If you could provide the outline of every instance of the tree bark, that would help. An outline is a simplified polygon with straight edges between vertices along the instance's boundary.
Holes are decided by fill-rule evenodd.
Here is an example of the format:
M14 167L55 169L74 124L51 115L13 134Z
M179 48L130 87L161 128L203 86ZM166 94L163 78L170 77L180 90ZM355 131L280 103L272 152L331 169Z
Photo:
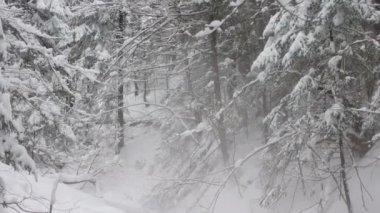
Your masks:
M146 73L144 75L144 87L143 96L143 100L145 103L145 107L149 107L150 105L148 103L147 96L149 91L148 90L148 77Z
M118 127L118 140L115 152L117 154L119 154L121 150L124 146L124 127L125 123L124 118L124 89L123 74L123 70L120 68L118 71L118 96L117 94L118 103L117 118L119 126ZM119 33L121 33L117 36L120 43L122 44L122 36L124 29L124 24L125 14L123 11L119 11Z
M346 170L346 164L344 154L344 148L343 144L342 133L340 133L339 138L339 148L341 165L340 172L341 177L342 181L345 199L347 207L348 213L353 213L351 202L348 185L347 181Z
M267 86L263 85L262 96L262 111L264 119L268 114L269 112L267 102L268 104L267 96L267 92L266 87ZM269 134L269 127L267 123L262 124L264 125L264 143L266 143L268 142Z
M166 84L166 94L168 98L170 95L170 77L172 72L174 71L175 65L172 65L168 67L168 70L165 76ZM174 63L176 59L176 54L175 56L174 51L173 54L169 56L169 63ZM171 48L172 50L173 51L174 49L175 48Z
M221 82L220 84L220 72L218 64L218 60L217 39L217 30L214 30L210 35L211 60L211 66L214 74L213 77L214 87L214 91L216 103L216 110L218 111L221 109L222 105ZM226 134L226 130L224 124L224 117L222 113L217 119L217 130L220 142L220 146L223 157L224 162L227 163L229 157L228 152L228 148ZM217 9L216 0L212 0L211 5L210 22L216 19L217 13Z

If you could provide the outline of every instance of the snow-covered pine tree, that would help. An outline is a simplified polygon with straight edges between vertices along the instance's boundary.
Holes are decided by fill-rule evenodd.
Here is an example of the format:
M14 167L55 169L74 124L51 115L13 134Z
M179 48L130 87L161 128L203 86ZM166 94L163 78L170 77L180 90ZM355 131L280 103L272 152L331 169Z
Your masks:
M366 113L360 113L359 107L374 107L374 93L377 89L376 67L378 67L379 48L378 37L373 28L380 20L380 14L372 1L350 0L326 1L322 0L290 1L276 0L276 5L281 9L272 16L264 32L268 40L263 51L253 63L251 69L251 73L258 73L258 78L264 85L270 85L272 94L270 98L273 106L265 121L270 127L270 135L268 143L275 143L266 150L264 170L267 188L261 203L267 207L286 195L287 188L301 186L303 192L320 200L319 208L323 211L330 200L325 195L337 187L351 212L351 208L346 176L346 168L354 162L356 157L365 155L370 147L369 143L375 132L373 127L378 125L376 121L367 119ZM314 193L322 189L323 195L319 197ZM319 184L308 181L307 177L317 180ZM287 174L297 174L295 178ZM343 187L338 183L343 182Z
M12 111L11 117L12 125L4 129L3 134L8 135L14 133L22 145L26 147L33 158L39 163L60 169L63 165L58 153L69 150L76 145L76 137L70 125L75 119L73 115L78 113L73 111L74 102L80 98L75 91L75 87L72 83L74 75L87 75L87 70L69 64L66 55L68 44L72 42L72 34L70 27L66 24L72 14L64 1L47 1L40 0L31 2L17 1L10 1L2 2L0 6L1 11L0 16L2 23L1 49L2 55L1 65L3 82L8 91L10 107Z

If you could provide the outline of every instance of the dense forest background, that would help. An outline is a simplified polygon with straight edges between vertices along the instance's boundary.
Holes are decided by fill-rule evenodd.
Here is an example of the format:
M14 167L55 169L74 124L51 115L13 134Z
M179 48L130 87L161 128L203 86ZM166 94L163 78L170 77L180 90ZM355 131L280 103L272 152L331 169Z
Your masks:
M144 172L147 176L161 177L138 202L146 209L165 212L215 212L219 197L225 191L234 189L240 196L268 211L279 212L375 212L376 192L380 191L379 185L366 182L376 168L379 157L380 123L380 0L72 0L0 0L0 152L2 172L0 176L2 212L56 212L56 192L61 183L67 184L86 193L99 196L98 179L123 165L119 156L149 156L150 161L138 160L126 163ZM10 181L16 175L28 173L34 176L29 182L52 179L47 199L37 199L32 193L12 192L12 188L25 184ZM130 145L134 138L156 132L149 148L136 150ZM332 210L337 202L341 204L340 210ZM259 195L249 191L259 187ZM42 206L29 205L37 200ZM261 212L251 207L248 212Z

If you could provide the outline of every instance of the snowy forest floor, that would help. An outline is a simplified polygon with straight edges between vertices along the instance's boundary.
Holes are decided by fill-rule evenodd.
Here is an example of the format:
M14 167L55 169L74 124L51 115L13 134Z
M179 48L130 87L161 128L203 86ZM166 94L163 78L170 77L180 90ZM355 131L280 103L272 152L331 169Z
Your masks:
M127 142L118 158L120 163L98 179L100 196L106 203L127 213L146 213L157 212L143 206L144 198L152 192L154 185L161 181L170 181L170 177L155 170L155 157L158 151L162 138L160 131L154 124L144 123L126 127ZM230 180L218 199L214 213L229 213L233 212L242 213L286 213L301 212L312 213L319 212L317 204L319 200L302 196L301 187L294 187L294 194L288 194L281 202L269 208L262 208L259 204L262 193L262 186L260 182L260 171L261 163L259 154L237 171L237 180ZM380 198L380 171L377 163L380 151L379 146L373 148L366 158L356 163L360 177L353 168L349 172L349 183L355 212L362 212L366 208L369 213L378 212L379 205L376 201ZM256 129L247 136L244 132L237 134L236 139L241 144L235 152L235 158L239 159L243 157L253 149L261 145L263 140L258 128L252 128ZM333 213L343 213L347 211L344 202L339 197L336 187L332 186L330 194L323 196L327 205L323 211ZM175 208L169 211L158 213L186 213L193 201L198 198L190 196ZM141 104L130 111L130 115L139 121L138 117L158 109L154 107L146 108Z
M165 172L158 171L157 159L155 158L159 152L160 143L162 143L163 137L155 121L164 119L171 114L159 106L152 105L146 108L142 101L142 97L135 97L130 94L127 98L127 103L133 107L128 108L127 117L128 123L125 128L126 142L124 147L121 152L117 157L117 163L110 168L101 176L97 180L98 188L95 194L103 199L107 204L122 210L128 213L155 213L158 211L150 209L143 204L147 196L152 193L153 188L159 181L173 181L173 177L169 177ZM229 213L233 212L244 213L256 212L265 213L268 211L259 206L259 200L261 192L258 174L259 174L260 162L257 158L252 158L247 165L238 172L236 181L232 181L228 184L220 195L215 207L215 213ZM235 140L241 144L235 152L235 158L238 159L243 157L255 147L260 146L263 140L259 128L255 127L256 131L250 131L248 136L245 131L237 134ZM169 211L158 213L178 213L187 212L193 202L197 197L190 195L175 208ZM151 103L155 103L162 98L165 94L149 94L148 99Z
M160 142L160 133L152 127L140 126L127 128L127 130L129 139L118 157L120 164L116 165L112 170L99 178L98 182L101 194L104 200L109 204L131 213L143 212L139 203L142 198L150 192L159 178L152 176L153 160L155 151Z
M148 209L142 205L145 196L149 194L156 183L171 177L166 177L158 171L154 171L154 157L161 139L161 133L154 127L141 124L127 129L129 136L128 142L118 158L119 163L113 166L97 179L98 189L89 194L64 184L60 184L57 191L57 201L54 207L55 212L90 213L159 213L153 210ZM250 163L239 172L239 188L234 181L230 181L219 198L214 213L229 213L233 212L242 213L287 213L300 212L313 213L318 212L316 208L307 208L313 205L312 201L302 197L289 195L277 206L268 209L260 208L259 199L261 195L259 175L259 159L252 159ZM43 212L48 208L52 187L57 176L53 175L45 177L40 177L37 183L32 176L25 173L13 172L11 167L2 165L0 171L8 188L9 196L15 195L27 197L21 206L32 212ZM361 189L357 176L351 170L350 177L350 187L354 207L358 213L365 212L376 213L379 207L378 200L380 196L380 168L372 163L379 158L379 147L375 147L366 159L356 165L365 168L359 169L361 179L367 189ZM346 213L344 202L336 196L336 191L326 196L331 206L327 212L336 213ZM185 201L173 209L162 213L182 213L189 209ZM250 150L251 145L247 142L247 146L237 150L238 155L243 155ZM10 213L15 211L8 208L4 209L0 208L0 213ZM362 195L368 211L363 211ZM368 190L369 194L362 192L362 190ZM373 167L366 167L369 163Z
M108 153L104 153L102 158L97 159L99 166L107 161L113 161L101 175L97 177L96 187L88 183L83 191L83 184L74 186L59 185L56 196L57 201L52 212L95 213L185 213L197 197L190 195L173 209L162 212L144 207L144 199L151 194L154 186L161 181L172 181L168 175L158 170L156 156L159 151L159 147L163 139L159 129L152 120L159 119L159 116L168 116L163 113L158 113L147 120L146 115L160 108L156 106L145 107L133 98L129 97L129 103L136 106L129 109L128 115L131 121L125 129L126 143L120 154L113 159L113 149L109 148ZM236 179L231 179L226 186L219 197L213 213L296 213L300 212L311 213L318 212L316 201L305 197L299 193L289 194L278 204L269 208L263 208L259 205L262 194L262 187L260 183L260 155L257 155L236 172ZM357 163L361 179L366 189L362 187L354 169L349 171L350 193L352 197L355 213L363 213L363 199L368 213L377 213L380 206L377 202L380 197L380 168L376 166L380 151L379 147L374 147L365 159ZM58 174L53 174L42 176L36 184L33 177L24 173L12 172L10 167L2 166L0 170L6 183L10 195L15 194L28 197L22 205L31 212L45 212L49 205L52 188ZM235 159L240 159L256 147L262 145L262 139L258 128L251 128L257 131L250 131L248 137L244 132L237 134L235 139L240 144L235 152ZM332 188L332 192L324 197L327 201L328 207L325 212L336 213L345 213L346 209L343 201L339 198L337 190ZM8 213L15 212L11 209L0 209L0 213ZM299 191L301 187L295 189Z
M123 210L128 213L139 213L156 212L141 205L145 197L151 193L154 186L160 181L173 181L173 179L160 171L156 171L155 158L162 140L162 136L157 126L149 122L143 122L131 125L127 125L125 132L127 138L125 146L118 157L118 164L102 176L98 178L98 192L103 199L110 205ZM245 213L256 212L265 213L268 211L259 206L259 200L261 193L259 179L258 175L260 162L257 158L253 158L248 165L241 170L238 175L238 183L235 181L231 181L222 192L215 207L215 213L229 213L234 212ZM262 143L262 137L257 128L257 132L251 132L248 137L245 131L237 135L236 140L243 144L235 152L236 159L243 157L251 150ZM151 106L147 108L143 105L138 105L139 102L133 97L128 97L128 102L132 105L138 104L129 110L128 115L135 120L144 120L144 116L159 109L157 106ZM198 198L190 195L186 200L170 211L174 213L180 213L185 212L189 209L192 202ZM164 112L154 114L153 120L157 119L161 116L167 116Z
M144 197L150 193L154 185L159 181L170 181L170 177L166 177L158 171L154 171L154 156L157 150L161 137L160 132L151 126L140 125L126 129L130 137L119 157L119 164L106 174L99 178L98 182L101 194L106 203L118 208L125 210L127 213L154 212L153 210L144 209L140 204ZM260 191L256 188L246 188L250 184L256 185L258 180L257 175L258 167L251 164L251 170L244 173L250 175L238 178L243 181L238 188L235 182L230 183L220 196L215 209L215 213L225 213L232 212L247 213L254 209L258 210L262 213L266 212L265 209L260 208L257 202L260 196ZM185 206L179 206L171 211L176 213L183 212L187 209L186 203ZM242 148L236 152L243 156L249 149ZM242 196L247 193L251 194L246 199Z

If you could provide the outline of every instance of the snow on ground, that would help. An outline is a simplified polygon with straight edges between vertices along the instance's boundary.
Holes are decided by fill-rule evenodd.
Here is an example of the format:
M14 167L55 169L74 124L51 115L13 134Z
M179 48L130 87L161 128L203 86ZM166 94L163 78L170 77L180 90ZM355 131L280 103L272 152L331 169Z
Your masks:
M350 171L349 176L349 187L353 208L353 212L358 213L376 213L380 212L380 170L380 144L376 144L370 152L361 160L357 164L359 175L353 170ZM345 204L342 199L336 199L327 213L347 213L347 208ZM338 197L337 192L334 196Z
M6 208L0 207L0 213L13 213L18 211L10 209L15 208L21 212L46 212L49 210L51 192L56 179L52 177L41 177L40 175L38 182L35 181L34 176L26 174L25 172L16 172L10 167L0 163L0 176L3 180L6 188L5 199L8 202L17 202L22 200L24 201L20 204L24 210L21 211L14 205L10 205L10 208ZM59 184L56 194L56 204L54 205L53 212L89 213L124 213L124 211L108 205L100 199L75 189L64 184Z
M264 208L260 207L259 202L262 194L260 181L258 177L260 169L260 155L258 155L249 160L246 164L236 171L236 181L232 177L219 196L214 209L213 213L230 213L234 212L241 213L269 213L270 211ZM194 202L198 199L199 193L194 193L189 195L182 201L180 201L176 207L170 210L161 212L162 213L201 213L206 212L211 200L213 200L215 195L213 190L210 187L210 192L205 195L199 203L199 206L194 207ZM239 159L245 156L255 147L259 145L263 141L261 135L258 131L250 132L250 135L247 137L244 131L237 134L235 140L240 143L238 148L235 153L235 160ZM221 170L221 168L215 170Z
M155 159L161 140L161 134L152 121L152 119L167 116L164 109L160 112L160 106L145 107L141 97L128 96L128 103L135 106L128 109L128 126L125 131L126 139L126 144L117 158L119 163L111 167L103 174L97 178L97 189L94 197L64 184L59 184L57 195L57 203L53 206L57 211L79 213L158 213L150 209L146 209L141 203L144 197L150 194L153 186L161 180L157 175L161 172L156 170ZM260 168L260 155L252 158L236 172L236 179L231 179L219 197L215 207L214 213L282 213L287 212L291 213L300 211L310 213L318 212L316 208L306 208L313 204L310 200L299 196L292 200L292 196L288 195L284 200L277 205L269 209L260 207L259 202L262 194L259 176ZM40 177L39 182L35 182L33 176L15 172L10 167L0 164L0 177L3 178L8 191L7 195L9 199L28 197L23 203L24 207L32 212L45 211L49 205L51 191L57 177ZM361 179L369 193L363 192L367 211L363 210L362 193L359 181L354 171L350 171L350 189L355 213L367 212L376 213L380 206L376 201L380 199L380 171L375 162L369 167L362 166L369 164L379 158L380 148L376 147L369 153L369 157L357 163L364 168L360 168ZM261 134L256 130L246 137L245 132L238 133L235 140L240 144L235 152L235 160L243 157L255 147L260 146L262 141ZM328 213L347 213L346 207L337 194L332 194ZM196 198L190 195L186 200L180 202L176 208L161 213L185 213ZM0 213L9 213L14 211L8 209L0 209ZM153 94L148 97L153 103ZM155 112L157 114L146 116L151 112ZM141 119L145 122L135 122Z
M152 105L146 107L143 101L142 94L135 97L133 93L126 97L126 104L133 106L127 108L126 116L127 126L125 130L125 134L126 138L125 145L118 157L118 164L109 170L103 175L98 178L98 194L107 204L123 209L129 213L145 213L149 212L140 205L142 199L151 192L152 188L160 179L153 175L155 167L154 162L154 157L157 153L157 149L161 142L161 135L157 129L153 127L152 119L156 119L166 115L166 110L158 106ZM165 94L152 92L148 96L148 102L160 105L159 101Z
M165 119L165 116L170 116L167 110L160 107L160 100L166 95L160 92L156 93L151 92L148 96L148 102L158 104L147 107L143 104L141 95L136 97L132 94L127 96L127 104L134 106L128 108L127 116L127 121L128 125L125 131L126 139L126 144L122 151L118 157L120 162L118 166L113 167L110 171L98 178L99 190L100 195L108 204L125 210L129 213L144 213L153 211L147 209L140 205L145 197L151 193L153 186L162 179L154 175L165 176L156 170L154 157L161 142L161 135L159 131L150 121L157 119ZM270 211L259 207L259 199L261 195L260 184L258 174L260 165L259 156L252 159L238 171L237 177L239 181L239 188L234 180L230 180L226 187L220 195L216 204L214 213L229 213L233 212L244 213L251 213L252 211L259 213L266 213ZM255 147L261 145L262 140L261 133L257 131L251 132L248 138L244 132L238 133L235 140L240 142L239 149L235 153L236 160L244 156ZM189 207L197 198L190 195L187 199L179 203L177 207L169 211L160 213L183 213L187 211ZM141 119L149 122L133 123Z
M225 190L221 194L217 202L215 209L215 213L229 213L233 212L246 213L268 213L270 210L260 207L259 202L262 195L260 179L259 180L260 162L260 154L247 161L236 173L236 176L238 181L239 187L234 179L231 179ZM243 132L237 135L235 139L240 144L235 152L235 159L237 160L242 158L248 154L255 147L260 146L263 139L261 134L256 126L255 131L250 131L249 137Z
M131 213L136 213L143 212L142 208L139 204L142 198L149 193L154 185L159 179L152 176L154 169L154 163L153 161L156 147L160 144L160 134L151 127L146 127L143 123L142 126L131 127L126 129L129 139L119 156L120 164L99 178L98 181L101 195L105 201L111 205L122 208Z

